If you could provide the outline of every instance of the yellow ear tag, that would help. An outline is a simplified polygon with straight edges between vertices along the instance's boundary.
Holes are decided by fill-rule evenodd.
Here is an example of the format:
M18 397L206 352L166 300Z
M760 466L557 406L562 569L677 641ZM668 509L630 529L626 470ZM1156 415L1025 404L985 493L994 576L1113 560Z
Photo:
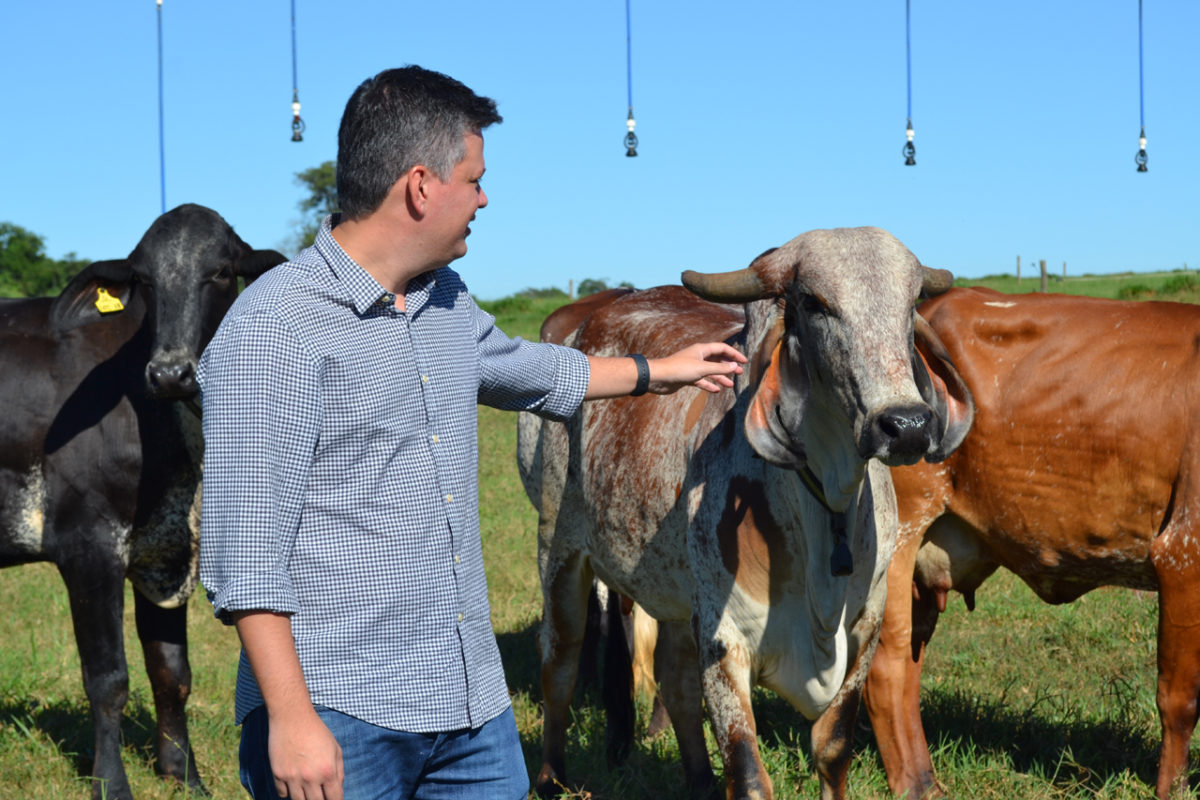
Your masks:
M125 308L120 299L109 294L107 290L103 287L99 287L97 291L98 295L95 305L99 312L103 314L121 311Z

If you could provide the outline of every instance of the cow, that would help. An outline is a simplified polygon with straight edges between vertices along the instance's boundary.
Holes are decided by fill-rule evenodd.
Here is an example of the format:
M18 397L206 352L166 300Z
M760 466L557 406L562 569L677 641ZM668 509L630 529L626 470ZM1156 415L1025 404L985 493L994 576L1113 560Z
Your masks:
M702 698L720 749L729 797L771 798L774 790L759 756L749 691L755 682L778 692L815 723L812 737L824 797L844 797L853 719L883 611L886 570L898 523L887 465L944 458L970 429L970 402L959 379L914 317L913 305L923 286L945 288L949 274L925 268L897 239L877 227L811 231L759 256L746 269L718 274L683 273L683 284L630 293L592 310L566 341L588 353L664 355L693 340L726 340L749 356L748 368L731 391L713 395L693 390L588 403L564 424L519 416L518 460L525 489L539 513L539 565L544 601L541 637L544 744L536 788L542 796L556 793L565 781L565 736L592 576L640 604L660 623L658 660L665 701L676 728L686 778L696 795L716 788L703 737Z
M198 205L181 205L157 218L127 258L92 263L75 276L56 298L0 299L0 403L6 411L0 430L0 567L48 560L56 565L66 586L95 736L92 797L129 800L131 792L120 756L120 719L129 691L122 627L125 577L134 585L136 624L154 697L157 721L157 772L204 793L189 742L184 708L191 686L186 641L186 602L197 582L202 437L195 404L197 359L237 294L239 277L249 281L286 257L274 251L251 249L215 211Z
M1042 294L1011 295L977 288L954 289L919 308L944 344L978 403L974 428L959 449L940 465L922 464L893 469L901 525L900 542L888 575L889 590L881 639L867 683L865 700L892 791L913 798L943 795L935 779L920 716L920 675L928 643L951 588L962 593L970 609L979 585L1001 565L1016 574L1046 603L1066 603L1099 586L1112 585L1159 593L1158 674L1157 702L1163 730L1156 793L1161 799L1186 786L1188 745L1197 720L1200 656L1200 467L1200 307L1175 303L1133 302Z

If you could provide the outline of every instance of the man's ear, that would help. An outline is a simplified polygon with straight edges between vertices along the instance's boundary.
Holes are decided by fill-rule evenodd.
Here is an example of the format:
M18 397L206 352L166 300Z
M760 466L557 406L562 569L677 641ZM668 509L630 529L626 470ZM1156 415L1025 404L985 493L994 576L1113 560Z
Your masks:
M433 179L433 173L427 168L422 165L415 165L396 184L403 182L406 204L415 217L420 218L424 217L428 210L429 196L429 181ZM399 190L400 186L395 184L392 191Z

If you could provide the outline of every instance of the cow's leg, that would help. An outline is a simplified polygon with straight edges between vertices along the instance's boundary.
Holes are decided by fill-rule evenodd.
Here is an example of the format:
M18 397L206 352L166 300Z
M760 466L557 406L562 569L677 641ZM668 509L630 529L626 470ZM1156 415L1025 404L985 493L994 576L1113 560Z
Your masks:
M543 616L541 638L542 661L541 682L543 697L543 761L535 782L537 793L543 797L554 797L561 793L566 781L565 752L569 710L577 676L580 652L585 637L587 604L593 573L582 553L577 552L562 558L549 557L543 560Z
M633 666L631 652L631 643L626 630L625 621L628 616L621 612L622 596L610 589L606 594L606 606L607 634L605 646L603 694L606 713L606 752L607 762L610 767L618 766L626 761L632 749L636 716L633 687Z
M1157 699L1162 728L1162 743L1157 784L1157 796L1163 800L1175 793L1183 793L1186 788L1189 743L1197 722L1198 694L1200 690L1200 591L1200 546L1196 541L1197 532L1173 523L1151 545L1151 557L1159 582L1158 676Z
M727 797L737 800L770 800L774 797L772 783L762 763L758 747L756 726L751 703L751 670L747 648L739 642L730 642L717 636L717 625L707 629L699 622L696 629L703 694L724 765ZM667 707L673 718L677 709Z
M656 645L658 638L658 622L639 606L635 605L629 618L631 631L634 690L636 694L650 693L653 697L651 717L646 729L646 736L654 737L668 728L671 724L655 675ZM698 681L696 687L697 696L700 696ZM689 665L689 669L696 663L694 658Z
M187 610L186 604L174 609L163 609L155 605L135 589L135 619L155 702L157 726L157 773L187 785L192 793L208 794L199 776L189 739L185 708L190 691L191 675L187 652L186 622Z
M939 797L945 795L935 778L920 713L920 681L926 645L932 635L939 613L934 593L928 589L917 591L913 576L916 556L923 537L912 534L896 552L888 569L888 592L880 638L865 684L865 702L892 793L912 799Z
M816 720L811 731L811 737L814 765L820 779L821 791L821 800L843 800L846 796L847 779L852 755L853 730L862 689L845 684L832 703Z
M601 680L598 674L598 659L601 648L603 617L605 610L602 606L598 591L599 585L594 581L588 595L585 634L580 653L580 666L577 681L585 691L601 684ZM605 587L605 596L607 597L607 587Z
M877 646L880 621L879 612L868 611L857 620L848 637L850 664L843 683L830 704L814 723L811 734L814 763L821 781L821 800L844 800L852 753L854 728L863 687Z
M122 629L124 578L124 566L114 557L101 555L96 548L60 559L58 566L68 591L75 635L80 657L84 688L89 701L94 729L95 748L92 795L95 800L132 800L132 794L121 759L121 717L128 698L128 677Z
M661 678L661 697L675 730L681 760L690 796L700 798L714 796L717 792L717 784L708 755L703 726L703 701L695 642L689 625L683 621L658 624L658 637L654 653L655 674Z

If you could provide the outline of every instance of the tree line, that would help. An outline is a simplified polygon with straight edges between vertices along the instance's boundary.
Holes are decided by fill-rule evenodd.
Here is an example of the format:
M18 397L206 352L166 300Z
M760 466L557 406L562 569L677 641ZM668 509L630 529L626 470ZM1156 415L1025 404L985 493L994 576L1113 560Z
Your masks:
M44 237L11 222L0 222L0 296L17 297L27 297L55 295L64 287L71 278L91 262L72 253L68 253L63 259L53 259L46 254Z

